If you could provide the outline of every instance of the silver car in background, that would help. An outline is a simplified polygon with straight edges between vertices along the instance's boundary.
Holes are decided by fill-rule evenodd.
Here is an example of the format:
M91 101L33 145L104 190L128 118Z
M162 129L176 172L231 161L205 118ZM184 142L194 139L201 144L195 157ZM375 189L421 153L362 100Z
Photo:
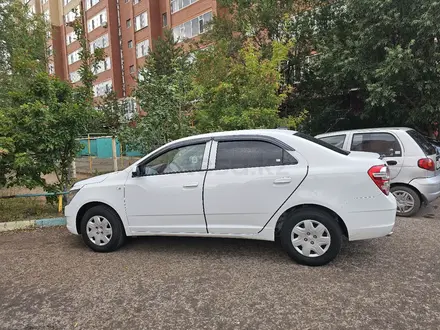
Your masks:
M391 175L391 190L397 201L397 215L409 217L415 214L423 203L428 204L440 196L440 155L437 154L436 149L426 138L416 131L410 128L374 128L334 132L318 135L317 138L347 151L378 153L388 164Z

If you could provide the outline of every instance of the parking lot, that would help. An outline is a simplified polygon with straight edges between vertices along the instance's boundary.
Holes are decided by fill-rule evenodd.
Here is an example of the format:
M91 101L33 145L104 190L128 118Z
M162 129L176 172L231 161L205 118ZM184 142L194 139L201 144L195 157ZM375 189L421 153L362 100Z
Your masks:
M93 253L83 245L79 237L71 236L65 228L51 228L0 234L0 329L11 329L242 329L438 329L440 322L440 221L436 212L412 219L397 219L394 236L374 240L346 243L336 261L324 267L312 268L298 265L291 261L279 246L270 242L226 239L169 238L163 237L131 239L121 251L109 254Z

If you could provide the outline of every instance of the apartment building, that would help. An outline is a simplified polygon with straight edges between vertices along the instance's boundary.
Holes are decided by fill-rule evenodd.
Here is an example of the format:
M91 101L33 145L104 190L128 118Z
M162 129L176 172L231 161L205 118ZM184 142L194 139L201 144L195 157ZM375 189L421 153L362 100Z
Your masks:
M129 97L136 84L139 71L143 65L150 50L154 45L154 41L162 35L165 29L171 29L175 37L182 41L196 37L206 30L205 26L217 12L217 0L26 0L34 13L43 13L52 26L48 43L50 54L49 72L75 84L79 83L80 54L81 48L73 29L69 24L79 17L83 22L89 43L88 47L92 52L98 48L103 48L106 54L105 59L99 66L95 73L97 77L94 88L95 97L102 97L108 90L114 90L119 98Z

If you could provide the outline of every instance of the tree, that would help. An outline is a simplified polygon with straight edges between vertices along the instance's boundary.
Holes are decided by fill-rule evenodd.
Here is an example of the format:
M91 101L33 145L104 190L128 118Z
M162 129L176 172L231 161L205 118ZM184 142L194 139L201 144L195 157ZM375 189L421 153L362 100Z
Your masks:
M193 130L191 123L191 114L193 106L191 77L190 72L191 65L188 54L174 39L171 31L165 31L164 36L155 42L153 51L148 55L144 67L141 71L137 87L134 94L142 111L133 118L134 124L125 126L120 135L121 139L131 148L145 153L156 147L168 142L191 134Z
M302 17L313 17L303 24L309 28L301 30L294 23L292 32L299 39L308 39L308 51L314 50L319 55L308 65L302 67L303 74L297 88L286 103L286 108L292 111L306 107L310 110L309 128L315 133L331 130L372 126L403 125L413 126L427 133L432 132L432 124L440 120L440 71L439 63L440 57L439 40L440 2L428 0L415 1L405 0L348 0L332 2L314 11L305 12ZM290 60L300 62L304 59L304 55L294 57ZM306 35L312 29L318 33ZM293 78L291 70L289 77Z
M13 1L1 6L2 20L0 31L1 41L4 46L3 53L7 55L2 68L5 83L0 86L0 93L3 97L0 104L0 148L7 151L0 159L0 183L4 184L25 186L31 188L42 186L48 191L59 191L68 189L71 183L69 167L80 148L80 143L75 139L84 133L93 116L93 98L89 62L85 57L82 67L83 86L75 89L68 83L48 75L46 68L47 61L46 30L42 16L30 14L27 6L18 1ZM59 181L54 185L48 185L42 176L54 172ZM84 50L81 56L86 56L88 43L83 40ZM3 26L10 30L3 32ZM19 38L25 39L24 44ZM34 45L31 50L29 45ZM100 59L95 55L94 59Z
M263 58L262 51L253 41L249 40L245 46L239 51L236 57L228 56L228 42L218 43L207 50L201 52L197 55L195 81L198 99L196 103L196 123L199 130L204 131L229 130L257 128L275 128L280 125L285 126L296 127L300 121L292 117L283 120L279 118L278 110L290 88L282 84L281 74L278 70L281 62L286 59L290 44L284 45L278 42L271 43L272 53L269 59Z

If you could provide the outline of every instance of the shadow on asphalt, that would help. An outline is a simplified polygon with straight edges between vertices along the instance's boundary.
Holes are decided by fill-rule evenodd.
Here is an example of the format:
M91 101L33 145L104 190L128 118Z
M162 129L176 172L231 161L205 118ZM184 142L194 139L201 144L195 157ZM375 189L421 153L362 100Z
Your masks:
M168 254L184 258L190 256L200 255L215 256L219 258L227 258L236 259L237 257L252 258L268 259L274 262L278 261L283 263L287 262L291 262L291 260L283 249L279 241L274 242L243 239L221 238L176 237L172 236L145 236L143 237L129 237L124 246L114 253L119 254L127 254L127 258L134 254L138 255L143 253L148 254ZM372 256L376 253L381 253L371 246L377 240L349 242L345 239L340 254L337 258L343 258L346 262L351 259L356 260L361 256ZM82 241L81 237L72 235L68 239L66 243L68 249L85 252L88 251L92 252ZM390 238L385 237L380 239L386 240Z

